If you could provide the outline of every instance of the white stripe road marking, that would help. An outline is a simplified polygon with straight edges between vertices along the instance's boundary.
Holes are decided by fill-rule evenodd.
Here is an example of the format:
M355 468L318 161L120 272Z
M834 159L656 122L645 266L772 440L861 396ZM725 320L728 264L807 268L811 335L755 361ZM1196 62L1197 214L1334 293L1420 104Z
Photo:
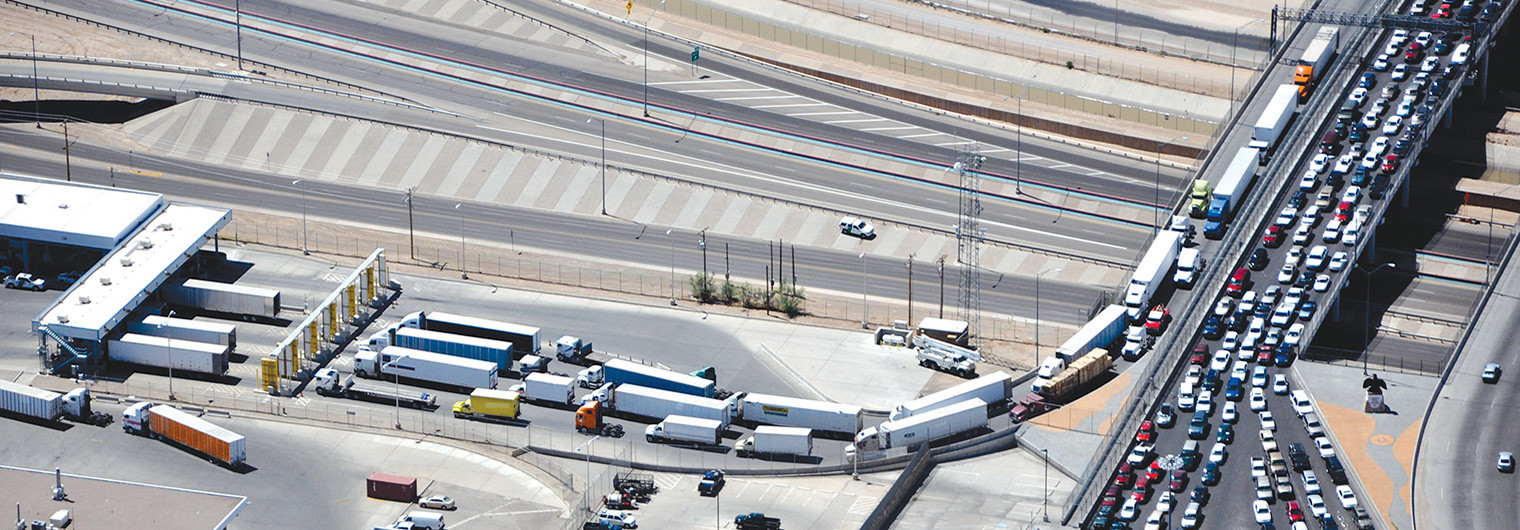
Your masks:
M811 116L830 115L857 114L861 112L851 110L849 111L838 111L824 112L806 113L788 114L788 116L795 117Z
M798 107L821 106L828 106L832 104L818 102L813 103L789 104L765 105L753 106L750 108L757 109L781 108Z
M869 128L859 129L860 131L865 132L885 131L896 130L901 130L918 129L921 127L909 125L911 126L901 126L887 127Z
M761 96L745 97L723 98L716 98L715 101L738 101L753 100L776 99L790 99L803 97L796 95L783 95L779 96Z
M827 121L823 123L827 124L834 124L857 123L888 121L888 119L884 118L872 118L868 119L844 120Z
M727 82L744 81L744 80L732 78L717 78L719 79L696 80L676 81L658 82L648 83L653 86L688 84L702 84Z
M945 146L973 144L977 142L970 140L964 140L962 141L951 142L932 144L935 146L943 147Z
M896 137L902 139L907 139L925 137L939 135L945 135L945 133L937 132L932 132L930 133L912 135L900 136Z
M736 92L772 91L776 91L778 90L766 87L759 87L757 88L723 89L707 89L685 90L680 91L678 92L686 94L707 93Z
M1003 148L994 148L990 149L982 150L981 153L985 154L990 153L994 153L1007 152L1012 151L1011 149Z
M1047 166L1046 169L1059 169L1069 167L1079 167L1075 165L1067 163L1062 163L1055 165L1051 166Z

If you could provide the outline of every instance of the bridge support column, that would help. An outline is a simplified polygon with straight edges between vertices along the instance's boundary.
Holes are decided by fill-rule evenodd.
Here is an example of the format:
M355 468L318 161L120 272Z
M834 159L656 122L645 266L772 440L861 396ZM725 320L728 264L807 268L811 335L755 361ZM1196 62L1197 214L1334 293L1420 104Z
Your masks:
M1398 193L1400 199L1399 204L1401 208L1406 209L1409 207L1410 188L1412 188L1412 180L1414 180L1407 175ZM1385 220L1387 213L1385 210ZM1410 175L1414 174L1411 171Z
M1342 322L1341 299L1338 292L1328 309L1330 312L1329 318L1338 323Z
M1376 231L1374 227L1364 226L1363 229L1365 238L1367 239L1367 243L1364 248L1364 258L1368 263L1372 263L1376 262L1376 256L1375 252L1376 242Z
M1489 54L1484 53L1477 68L1478 75L1477 78L1477 88L1479 91L1479 104L1486 104L1487 93L1486 88L1489 67Z

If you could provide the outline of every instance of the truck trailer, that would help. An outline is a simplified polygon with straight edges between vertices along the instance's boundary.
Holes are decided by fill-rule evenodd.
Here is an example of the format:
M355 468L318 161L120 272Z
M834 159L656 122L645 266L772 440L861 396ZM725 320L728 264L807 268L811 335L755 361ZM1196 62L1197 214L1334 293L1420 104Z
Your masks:
M987 403L981 399L974 397L904 419L894 419L864 430L857 434L854 445L857 449L887 449L895 447L908 447L919 442L929 442L961 434L971 430L986 427L988 423Z
M1205 237L1212 239L1222 239L1228 224L1234 217L1240 203L1256 178L1258 150L1248 147L1243 147L1238 150L1223 174L1219 183L1215 188L1213 198L1209 207L1205 229Z
M799 427L760 426L754 430L754 434L735 443L734 447L739 456L811 456L813 447L811 429Z
M109 360L177 370L223 375L227 373L229 362L229 347L221 344L191 341L128 333L119 339L107 341L106 353Z
M1163 230L1158 233L1138 265L1129 283L1123 300L1128 318L1133 322L1142 319L1156 291L1169 276L1177 255L1182 246L1183 234L1169 230Z
M359 381L356 377L351 377L344 383L336 369L324 368L317 371L313 377L310 386L319 394L326 396L335 396L386 404L394 404L424 410L437 409L436 396L428 393L386 384L373 384Z
M471 419L482 421L500 422L517 420L521 410L521 394L517 392L478 388L471 392L470 396L466 400L453 403L453 413L456 418Z
M525 398L532 401L560 405L568 405L575 402L575 394L576 380L570 377L541 373L533 373L524 378L524 382L520 386Z
M185 319L154 315L146 316L141 322L134 322L129 325L129 331L136 334L223 345L227 347L230 354L236 350L236 329L235 325L198 320Z
M953 405L972 398L977 398L986 403L998 403L1011 398L1012 378L1007 373L999 371L993 374L986 375L919 398L897 406L890 413L889 420L896 421Z
M513 369L513 359L514 346L509 342L407 327L393 326L370 338L369 348L380 350L387 346L396 346L457 357L491 362L497 365L498 372L507 372Z
M674 415L712 419L718 421L725 427L731 423L731 411L734 407L732 398L728 401L707 398L630 384L613 385L610 382L586 397L585 401L599 401L613 410L626 415L656 419Z
M0 379L0 409L14 414L46 421L56 421L65 418L84 423L103 425L110 422L110 415L92 411L92 399L87 388L78 388L63 394Z
M413 477L402 476L376 472L367 477L366 485L367 497L409 503L415 501L417 497L417 479Z
M496 363L468 359L394 346L390 346L381 351L362 349L354 356L354 369L356 375L369 378L398 377L404 380L461 389L496 388L498 375Z
M397 325L402 327L427 330L512 343L512 355L514 360L526 355L533 355L539 353L541 332L539 328L486 319L432 311L419 311L407 315Z
M605 382L617 384L629 384L709 398L715 396L716 386L713 381L683 373L653 367L619 359L613 359L603 365L602 376Z
M1053 377L1071 363L1095 348L1110 346L1124 334L1126 321L1126 308L1120 305L1109 305L1060 346L1056 350L1053 356L1043 360L1038 377L1048 378ZM1047 365L1051 368L1047 373Z
M815 430L851 434L861 431L862 426L863 410L860 406L782 396L754 393L741 393L735 395L739 404L737 417L748 422L777 426L809 428Z
M1271 152L1275 150L1279 139L1297 111L1297 100L1299 88L1295 85L1285 84L1279 86L1255 123L1253 135L1248 147L1260 150L1261 155L1259 163L1264 165Z
M646 427L646 441L653 443L690 443L704 445L715 446L720 443L725 424L717 420L677 415L671 415L666 417L659 423Z
M1327 26L1319 29L1315 38L1305 50L1296 66L1294 81L1299 88L1298 99L1300 103L1306 102L1313 89L1328 68L1331 61L1336 54L1338 45L1338 27Z
M186 279L182 281L168 283L160 290L168 304L200 309L211 312L255 318L276 319L280 309L280 294L278 290L252 287L195 279Z
M1113 360L1106 349L1095 349L1092 353L1077 360L1065 371L1051 379L1037 379L1033 386L1032 391L1051 398L1059 398L1064 397L1077 388L1093 380L1107 371L1112 365Z
M245 437L170 406L141 401L123 412L123 427L126 432L161 440L166 440L204 455L229 468L243 464L246 458Z

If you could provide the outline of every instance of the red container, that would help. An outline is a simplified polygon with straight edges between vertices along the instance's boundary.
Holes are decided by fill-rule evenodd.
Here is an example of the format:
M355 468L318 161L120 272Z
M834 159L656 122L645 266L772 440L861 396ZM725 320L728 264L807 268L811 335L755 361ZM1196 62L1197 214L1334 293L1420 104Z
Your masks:
M367 477L367 497L410 503L417 498L417 478L385 474L376 472Z

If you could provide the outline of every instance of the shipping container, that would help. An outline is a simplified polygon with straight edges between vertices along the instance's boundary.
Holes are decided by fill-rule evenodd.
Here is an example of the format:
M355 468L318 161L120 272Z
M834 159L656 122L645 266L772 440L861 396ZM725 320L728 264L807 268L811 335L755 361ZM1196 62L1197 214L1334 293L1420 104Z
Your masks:
M400 502L411 503L417 498L417 479L413 477L407 477L376 472L368 476L366 485L367 497Z
M539 328L479 318L439 312L423 311L409 314L398 324L402 327L422 329L513 343L512 355L514 359L539 353L541 332Z
M197 308L212 312L268 319L277 318L280 307L280 292L276 290L194 279L187 279L180 282L166 283L161 290L166 302L175 305Z
M379 378L383 376L397 376L409 381L460 389L495 388L498 380L497 363L469 359L393 346L379 352L362 348L354 357L355 374L364 377Z
M959 403L969 398L978 398L987 403L995 404L1011 398L1012 378L1004 372L998 372L964 382L895 407L890 415L890 419L895 421Z
M603 364L603 377L606 382L618 384L629 384L710 398L715 395L716 387L713 381L683 373L657 368L619 359L615 359Z
M226 345L128 333L116 340L108 340L106 351L108 360L162 368L195 372L217 375L227 374L229 362L229 349Z
M803 427L816 430L853 434L862 428L863 409L859 406L782 396L753 393L745 393L738 396L740 404L738 415L743 420L760 424L794 427Z
M144 402L131 406L123 413L123 427L126 432L145 435L159 440L168 440L209 457L229 467L234 467L244 462L246 458L245 437L170 406Z
M427 330L400 327L393 328L391 345L469 359L488 361L497 365L498 373L511 371L513 362L513 345L508 342Z
M130 333L199 342L218 344L228 347L229 353L236 350L236 326L229 324L151 315L146 317L140 322L130 323L129 328Z
M723 426L727 426L731 420L729 402L630 384L622 384L616 386L612 393L612 405L615 410L624 414L649 418L662 418L673 415L710 419L719 421Z

